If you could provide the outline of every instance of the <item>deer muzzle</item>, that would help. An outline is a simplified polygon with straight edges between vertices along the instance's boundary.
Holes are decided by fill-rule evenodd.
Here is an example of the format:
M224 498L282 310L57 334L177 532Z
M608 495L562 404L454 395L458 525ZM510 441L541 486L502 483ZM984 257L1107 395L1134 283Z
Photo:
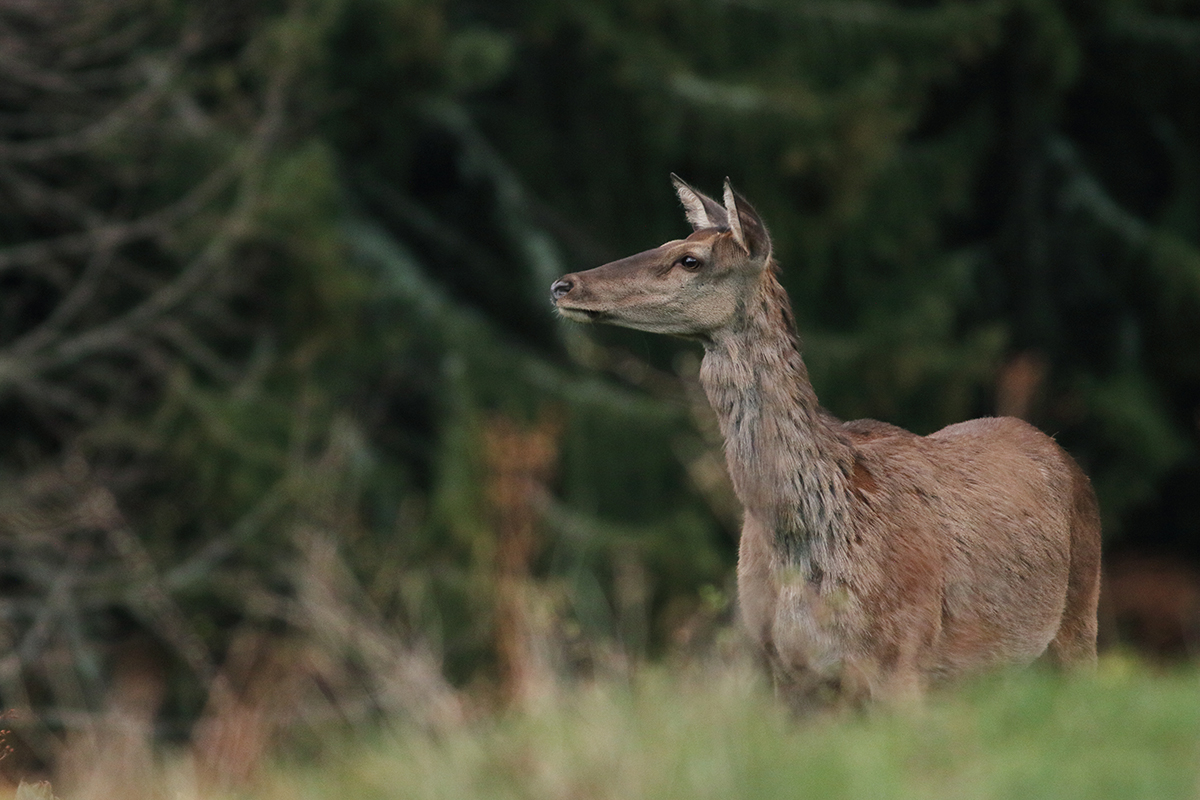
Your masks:
M605 315L603 311L586 308L584 299L579 296L586 293L580 285L580 281L573 275L566 275L554 282L550 289L552 303L563 317L577 322L594 322L603 319Z

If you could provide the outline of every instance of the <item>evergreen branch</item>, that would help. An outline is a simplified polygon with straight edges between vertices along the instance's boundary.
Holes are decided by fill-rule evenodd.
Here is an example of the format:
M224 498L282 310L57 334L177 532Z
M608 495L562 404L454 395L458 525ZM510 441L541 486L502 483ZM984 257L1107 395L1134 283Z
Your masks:
M1012 3L1005 0L990 0L974 3L949 3L930 8L900 7L892 3L867 0L819 0L797 3L774 0L718 0L722 5L750 9L789 18L848 28L862 28L906 36L917 34L931 37L962 36L965 32L990 33L1002 16L1011 10Z
M795 82L786 90L766 90L756 83L734 83L704 78L689 71L681 71L670 76L667 84L676 97L695 107L717 109L732 113L791 117L809 120L820 118L825 113L827 105L809 88Z
M345 223L346 240L351 252L361 264L378 271L380 288L394 300L407 307L417 330L423 330L452 352L481 361L501 359L511 362L511 372L541 390L582 406L602 407L614 413L665 421L679 418L679 410L670 405L618 387L590 376L573 375L522 346L510 341L481 315L472 309L453 303L442 289L426 277L419 259L378 225L361 218Z
M1200 22L1180 17L1168 17L1164 15L1141 14L1123 9L1111 17L1108 22L1110 29L1116 36L1151 46L1168 46L1176 49L1179 53L1195 59L1200 51Z
M542 297L551 282L565 271L562 259L552 238L533 222L530 210L529 192L517 174L485 137L462 106L456 103L442 102L427 104L425 112L463 145L465 151L461 168L466 175L474 173L485 177L493 186L495 193L495 211L503 231L522 256L531 273L530 292Z
M1200 300L1200 251L1195 244L1170 231L1154 227L1123 207L1083 164L1072 143L1060 135L1051 141L1049 147L1050 158L1066 171L1068 180L1060 195L1065 208L1083 210L1096 223L1112 234L1131 252L1150 256L1150 265L1157 268L1159 276L1167 279L1173 291L1182 290L1185 296Z
M1118 236L1122 241L1135 250L1149 248L1152 239L1150 226L1122 207L1084 166L1073 144L1066 137L1058 136L1049 141L1048 149L1051 160L1066 170L1069 180L1062 194L1062 200L1067 208L1086 209L1094 219Z

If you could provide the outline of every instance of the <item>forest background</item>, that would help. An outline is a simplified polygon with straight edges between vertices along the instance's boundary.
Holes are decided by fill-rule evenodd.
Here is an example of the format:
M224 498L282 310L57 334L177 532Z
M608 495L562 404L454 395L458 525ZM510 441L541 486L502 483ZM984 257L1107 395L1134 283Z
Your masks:
M1185 597L1200 544L1200 5L1182 0L990 0L983 2L727 0L0 0L0 693L25 765L52 761L57 743L117 703L165 739L221 740L217 719L287 706L259 739L399 715L428 722L533 695L548 677L606 674L728 646L739 509L727 483L716 427L696 383L695 345L556 321L547 297L553 278L674 239L688 230L667 177L672 171L709 193L728 175L769 223L818 395L841 418L874 417L924 433L972 416L1015 413L1054 435L1090 472L1101 500L1108 553L1165 556Z

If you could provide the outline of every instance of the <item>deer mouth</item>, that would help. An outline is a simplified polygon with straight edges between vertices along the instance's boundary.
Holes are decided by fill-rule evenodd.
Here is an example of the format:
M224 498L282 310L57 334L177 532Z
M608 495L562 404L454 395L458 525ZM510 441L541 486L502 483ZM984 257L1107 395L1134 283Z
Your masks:
M582 322L595 322L602 321L606 315L605 312L573 307L558 305L556 307L559 314L565 318L573 321Z

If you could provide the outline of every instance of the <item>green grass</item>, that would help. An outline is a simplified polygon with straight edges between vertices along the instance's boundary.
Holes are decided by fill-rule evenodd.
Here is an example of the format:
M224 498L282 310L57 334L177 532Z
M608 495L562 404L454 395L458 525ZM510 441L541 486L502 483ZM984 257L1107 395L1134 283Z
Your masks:
M788 718L757 679L740 670L697 671L682 675L650 668L631 684L606 683L573 690L530 711L473 723L438 735L409 730L334 747L319 763L276 768L264 787L264 797L373 798L622 798L874 798L1135 799L1200 798L1200 674L1196 671L1155 672L1122 659L1108 659L1095 675L1066 677L1034 670L987 680L934 695L919 706L828 715L801 723Z

